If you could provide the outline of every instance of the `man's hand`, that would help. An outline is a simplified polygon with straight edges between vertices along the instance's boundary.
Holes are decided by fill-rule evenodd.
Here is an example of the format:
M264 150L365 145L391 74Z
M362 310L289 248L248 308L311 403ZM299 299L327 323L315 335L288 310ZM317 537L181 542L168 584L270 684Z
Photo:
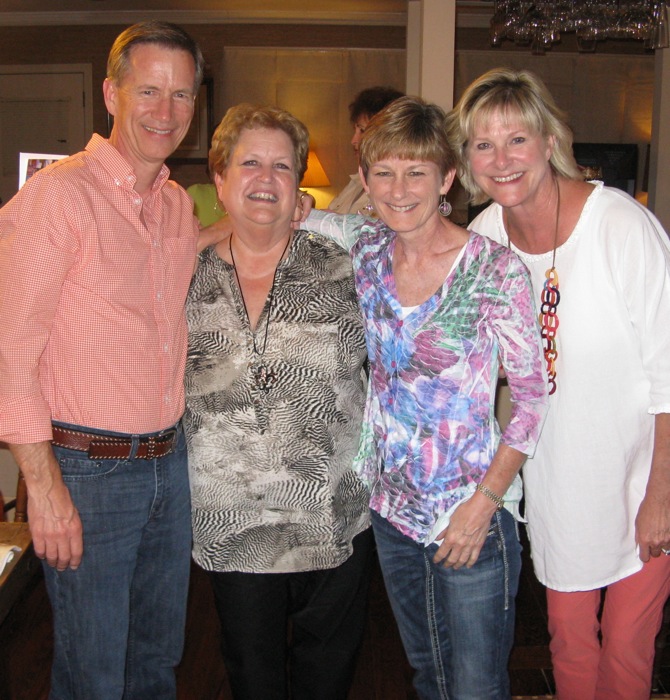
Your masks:
M28 519L36 555L60 571L70 568L76 570L81 562L83 549L82 524L69 492L62 479L59 466L56 460L49 442L9 446L24 476L28 492Z
M197 252L199 253L209 246L214 245L229 238L232 233L232 224L228 216L224 215L221 219L207 227L200 230L197 245Z

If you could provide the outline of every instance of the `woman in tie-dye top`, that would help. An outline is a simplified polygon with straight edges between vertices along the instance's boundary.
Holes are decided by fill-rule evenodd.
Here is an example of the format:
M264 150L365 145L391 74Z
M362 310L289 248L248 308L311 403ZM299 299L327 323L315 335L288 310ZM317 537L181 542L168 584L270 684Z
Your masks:
M520 568L520 551L515 524L521 492L518 473L525 456L533 453L546 410L547 398L538 326L527 271L516 255L506 248L450 222L441 203L453 180L455 160L446 140L443 111L416 98L400 98L372 120L361 141L361 176L379 221L313 211L307 219L306 228L338 240L352 255L370 359L370 378L365 425L358 459L359 471L370 486L373 524L386 585L410 662L416 671L414 683L421 698L509 698L506 666L513 638L514 602ZM494 399L500 364L507 375L513 402L511 421L501 436L494 414Z

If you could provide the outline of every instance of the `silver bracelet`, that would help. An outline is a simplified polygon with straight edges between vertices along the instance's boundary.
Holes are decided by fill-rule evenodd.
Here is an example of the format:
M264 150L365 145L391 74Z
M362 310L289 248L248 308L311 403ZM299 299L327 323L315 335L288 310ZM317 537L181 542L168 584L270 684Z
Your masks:
M487 487L481 484L476 485L476 490L480 492L485 496L495 503L497 507L497 511L502 510L504 506L504 502L503 498L499 496Z

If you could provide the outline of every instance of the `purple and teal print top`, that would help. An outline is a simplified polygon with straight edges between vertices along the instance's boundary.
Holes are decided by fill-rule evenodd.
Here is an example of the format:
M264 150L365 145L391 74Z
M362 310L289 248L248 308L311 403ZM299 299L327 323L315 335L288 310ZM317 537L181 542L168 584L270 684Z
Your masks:
M363 315L370 363L370 377L363 431L355 468L371 488L371 507L407 536L423 543L438 518L482 480L502 439L504 444L532 456L548 405L546 381L537 317L528 272L515 253L473 232L452 270L434 295L413 310L403 310L396 296L392 267L395 233L381 222L367 222L361 217L312 212L305 223L308 229L334 239L349 250L354 266L356 286ZM493 412L500 363L506 372L512 400L512 418L502 434Z

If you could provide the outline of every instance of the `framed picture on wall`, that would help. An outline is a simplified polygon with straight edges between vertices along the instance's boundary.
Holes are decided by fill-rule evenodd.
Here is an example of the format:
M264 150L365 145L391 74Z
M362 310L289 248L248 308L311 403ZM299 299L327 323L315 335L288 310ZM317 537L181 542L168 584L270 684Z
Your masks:
M190 128L179 147L167 161L174 163L186 162L197 163L207 163L211 135L213 131L213 101L212 88L213 82L211 78L206 78L201 85L195 104L194 113Z
M18 184L19 190L25 184L26 180L30 178L34 173L59 159L67 157L67 154L22 153L19 153L19 180Z

